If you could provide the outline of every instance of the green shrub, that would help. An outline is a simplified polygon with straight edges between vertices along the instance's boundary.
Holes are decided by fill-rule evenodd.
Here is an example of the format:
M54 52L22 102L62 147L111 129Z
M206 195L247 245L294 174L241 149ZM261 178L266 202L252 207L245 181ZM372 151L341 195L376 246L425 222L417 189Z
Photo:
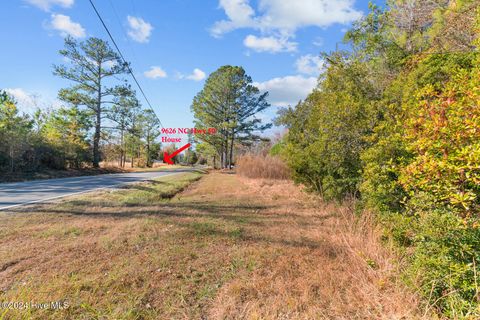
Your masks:
M414 281L415 287L419 288L425 297L429 297L428 303L444 314L451 318L480 317L479 297L479 284L478 275L480 271L480 231L477 219L463 220L453 213L436 210L418 214L417 231L414 237L415 252L411 258L411 263L407 271L410 281Z
M480 249L479 209L480 187L480 111L478 104L480 93L479 69L473 62L480 58L474 54L432 55L418 61L414 69L403 80L400 89L405 97L400 110L396 109L391 118L387 112L383 121L375 128L371 146L361 155L364 165L361 189L364 203L380 212L389 237L395 241L407 254L409 262L405 271L405 279L424 296L427 304L449 318L462 319L477 319L480 315L480 298L478 284Z
M443 316L455 319L480 319L480 296L478 286L480 247L480 55L478 49L480 45L480 2L470 0L438 3L436 10L425 1L410 2L391 0L384 11L373 5L371 13L353 26L346 39L353 48L351 54L336 52L325 56L325 72L321 75L317 89L294 109L288 108L281 113L279 122L289 129L282 152L293 172L294 179L320 193L326 199L339 199L352 194L360 198L363 206L376 212L385 229L385 236L395 242L408 261L404 279L422 294L428 307L437 309ZM411 30L402 29L402 17L423 13L424 27Z
M468 54L457 54L446 57L433 55L422 61L419 69L432 69L437 68L438 72L428 81L422 76L424 85L418 88L414 96L406 106L407 119L405 123L405 141L407 148L414 156L411 162L402 169L399 179L405 189L412 197L419 192L430 193L437 207L447 207L459 211L463 216L479 214L480 194L480 110L478 103L480 99L480 90L479 67L473 67L475 61L480 61L480 55ZM450 76L444 75L438 80L438 73L446 73Z
M360 155L366 146L365 136L372 128L370 105L375 91L368 77L368 70L366 65L360 61L353 60L350 56L340 53L336 53L328 57L329 64L324 78L319 83L319 87L294 109L288 109L283 111L277 123L288 126L289 131L285 139L285 145L282 154L293 171L293 177L296 181L304 184L314 191L321 193L325 199L340 199L346 196L356 194L361 177L361 164Z

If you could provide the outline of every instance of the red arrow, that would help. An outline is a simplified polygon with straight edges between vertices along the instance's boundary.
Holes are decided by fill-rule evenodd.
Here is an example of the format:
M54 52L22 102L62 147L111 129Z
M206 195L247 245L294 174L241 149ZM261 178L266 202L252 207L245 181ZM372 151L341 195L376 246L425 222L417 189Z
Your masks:
M175 163L172 160L173 156L174 157L183 151L191 146L191 144L189 143L185 145L171 154L170 156L168 153L169 152L164 152L164 162L172 165Z

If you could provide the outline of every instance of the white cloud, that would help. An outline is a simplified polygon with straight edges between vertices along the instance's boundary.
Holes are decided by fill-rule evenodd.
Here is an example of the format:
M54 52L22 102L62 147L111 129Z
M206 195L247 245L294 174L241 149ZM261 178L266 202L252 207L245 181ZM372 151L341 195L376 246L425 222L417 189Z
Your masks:
M236 29L243 28L251 28L259 30L262 32L275 33L292 36L298 28L313 26L324 28L337 23L343 24L347 24L360 18L363 14L354 8L354 0L308 0L296 1L274 0L259 0L257 12L251 7L248 0L220 0L219 6L224 10L228 19L216 22L211 29L211 34L217 37Z
M272 36L268 37L257 37L253 35L248 35L244 40L244 44L246 47L258 52L268 52L272 53L283 52L291 52L297 50L297 43L288 41L288 38L277 38Z
M44 96L36 93L32 93L25 90L21 88L5 88L7 89L2 89L15 99L19 111L28 114L33 115L37 109L48 110L55 110L65 105L63 102L51 95Z
M130 16L127 16L127 19L129 28L128 32L127 32L131 39L133 39L133 40L141 43L145 43L149 41L149 38L153 29L153 26L149 23L143 20L142 18Z
M3 90L15 99L19 111L28 114L33 115L37 109L56 109L63 104L57 99L46 99L42 97L38 94L28 92L21 88L7 88Z
M84 28L78 23L72 21L70 17L65 15L59 14L52 14L50 23L49 27L55 30L59 31L62 36L65 37L69 35L75 38L83 38L86 36L86 32Z
M309 75L314 75L318 76L321 73L324 68L324 62L320 57L308 54L303 56L302 56L296 60L295 65L296 67L298 72L301 73Z
M175 74L175 78L178 80L186 79L196 81L200 81L206 78L206 73L200 69L199 68L195 68L192 72L191 74L187 75L177 71Z
M28 93L23 89L21 88L7 88L3 90L8 94L13 97L19 106L24 108L25 109L34 109L37 105L37 100L36 96Z
M248 0L220 0L219 7L223 9L229 20L224 20L216 22L211 29L211 34L216 37L218 37L226 33L235 29L249 27L253 27L255 11L251 7Z
M152 66L150 69L150 70L144 72L144 74L147 78L156 79L161 78L165 78L167 77L167 73L160 67L156 66Z
M296 1L272 0L260 0L259 9L266 14L261 18L263 25L267 28L271 28L295 32L294 31L301 27L314 26L323 28L337 23L346 24L356 20L362 16L361 12L354 9L354 0L302 0L301 5Z
M269 100L272 105L284 107L285 106L294 105L308 96L317 85L317 77L306 77L298 75L294 76L290 76L274 78L265 82L255 83L253 84L262 91L269 91Z
M206 76L205 72L197 68L195 68L191 74L185 77L187 78L187 79L195 81L200 81L206 78Z
M50 11L50 8L56 5L60 6L64 8L69 8L74 5L74 0L24 0L27 2L45 11Z

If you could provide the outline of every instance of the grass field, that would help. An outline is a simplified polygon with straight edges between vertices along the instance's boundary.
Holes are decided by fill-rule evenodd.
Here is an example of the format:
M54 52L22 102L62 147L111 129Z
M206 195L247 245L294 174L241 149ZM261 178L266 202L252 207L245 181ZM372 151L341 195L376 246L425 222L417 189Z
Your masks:
M42 205L14 214L0 214L0 302L31 301L38 303L57 301L67 302L69 307L61 310L0 310L0 319L296 319L420 319L417 298L400 284L397 278L398 267L392 255L379 244L377 232L370 227L369 221L355 219L349 206L326 205L318 199L302 192L290 182L248 179L225 173L186 173L136 185L126 189L89 194L56 204Z

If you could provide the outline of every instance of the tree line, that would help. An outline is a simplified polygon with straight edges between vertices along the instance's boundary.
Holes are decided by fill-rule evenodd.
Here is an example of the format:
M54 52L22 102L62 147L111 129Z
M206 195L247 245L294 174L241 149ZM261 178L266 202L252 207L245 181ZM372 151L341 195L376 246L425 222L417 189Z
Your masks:
M66 63L53 66L53 74L70 82L70 86L61 89L57 95L63 106L56 109L38 110L31 116L20 113L13 98L4 92L0 96L0 139L5 142L0 146L0 171L10 173L50 169L81 168L87 166L99 167L101 161L116 162L124 168L128 159L131 166L152 166L154 159L163 159L162 146L158 141L160 122L152 110L143 110L135 92L122 76L128 72L130 67L103 39L91 38L79 43L70 37L66 37L64 49L58 51ZM182 155L175 156L174 161L190 164L210 162L214 167L233 168L236 147L251 145L263 140L259 133L271 127L270 123L265 124L256 116L270 106L267 100L268 92L261 93L241 66L223 66L210 75L203 88L194 98L191 107L195 120L195 128L216 128L218 133L189 137L192 147ZM165 151L172 153L175 149L175 145L165 146Z
M0 172L37 171L43 169L81 168L85 166L99 167L100 161L115 161L124 168L128 157L131 166L151 166L154 159L159 159L161 146L158 140L160 123L153 111L143 109L132 87L121 77L127 73L129 67L109 45L106 41L96 38L91 38L79 43L70 37L65 39L65 47L59 52L66 62L62 65L53 65L53 74L71 82L70 86L60 90L58 96L62 104L61 108L44 110L39 109L32 115L25 115L20 112L13 97L2 91L0 97Z
M480 299L477 276L480 272L480 55L480 3L472 0L452 1L390 0L384 8L370 4L370 12L347 32L344 41L348 49L323 54L325 68L314 91L294 108L283 109L275 121L289 129L277 149L292 169L295 180L328 199L358 198L363 207L376 213L385 230L385 237L394 241L403 252L408 252L405 274L408 283L421 293L444 316L457 319L480 316Z

